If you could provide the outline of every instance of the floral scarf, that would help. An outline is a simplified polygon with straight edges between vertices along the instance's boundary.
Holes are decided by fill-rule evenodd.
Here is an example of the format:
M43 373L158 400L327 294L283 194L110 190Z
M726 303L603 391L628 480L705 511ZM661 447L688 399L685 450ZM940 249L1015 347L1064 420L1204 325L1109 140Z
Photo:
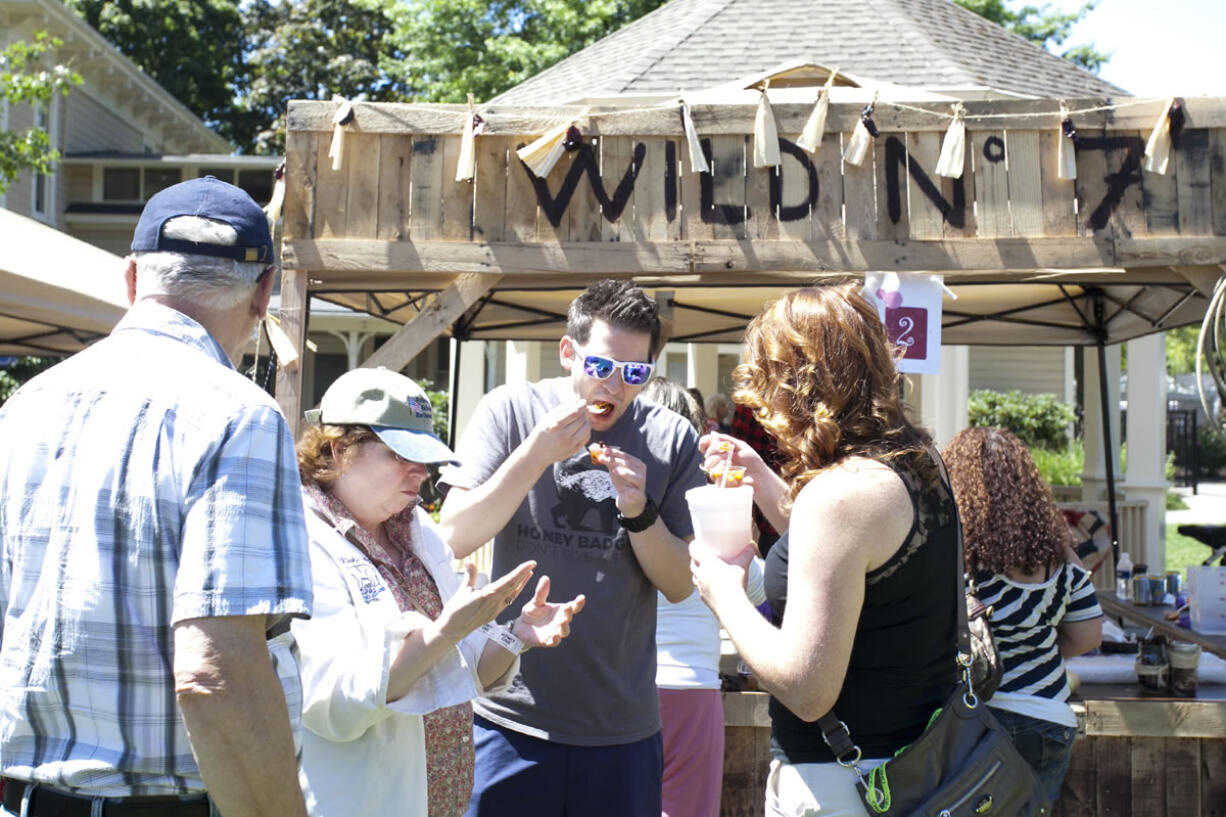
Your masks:
M411 506L383 523L384 532L395 547L389 549L379 544L375 536L357 523L343 503L319 485L309 483L305 489L326 518L370 559L390 589L401 612L416 610L436 621L444 605L436 583L412 546L412 525L417 506ZM473 713L471 703L442 708L423 716L425 739L429 813L430 817L459 817L467 809L473 786L474 751L472 743Z

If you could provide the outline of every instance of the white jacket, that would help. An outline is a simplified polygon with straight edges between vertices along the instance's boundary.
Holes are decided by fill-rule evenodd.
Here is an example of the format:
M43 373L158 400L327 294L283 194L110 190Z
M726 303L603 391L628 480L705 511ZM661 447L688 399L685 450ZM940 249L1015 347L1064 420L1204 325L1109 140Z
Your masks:
M482 688L477 673L477 662L488 638L479 632L471 634L449 655L433 666L401 700L386 702L390 664L406 636L429 621L421 612L401 612L377 568L353 543L322 518L308 496L306 516L315 599L311 619L296 619L291 627L299 647L303 694L303 739L300 778L310 814L316 817L382 817L390 814L427 816L427 792L423 714L499 689L518 673L518 658L494 687ZM453 554L418 509L412 525L413 548L434 579L444 602L457 592L460 582L452 567Z

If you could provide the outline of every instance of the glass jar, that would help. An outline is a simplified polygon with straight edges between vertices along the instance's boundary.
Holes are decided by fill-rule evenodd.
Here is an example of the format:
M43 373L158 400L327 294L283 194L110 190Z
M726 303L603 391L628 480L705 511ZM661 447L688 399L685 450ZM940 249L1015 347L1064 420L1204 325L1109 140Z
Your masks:
M1200 645L1194 643L1181 641L1172 641L1167 652L1170 669L1169 685L1171 694L1182 697L1191 697L1196 695L1198 684L1198 666L1201 649Z

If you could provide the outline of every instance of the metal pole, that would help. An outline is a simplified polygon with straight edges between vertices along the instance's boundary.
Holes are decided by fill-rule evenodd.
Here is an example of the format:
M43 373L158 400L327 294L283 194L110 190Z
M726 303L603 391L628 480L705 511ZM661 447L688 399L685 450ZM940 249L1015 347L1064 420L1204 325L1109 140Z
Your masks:
M1115 469L1117 458L1112 446L1108 381L1105 350L1106 329L1104 321L1105 313L1102 291L1094 293L1093 306L1096 328L1096 341L1099 375L1100 405L1100 419L1102 427L1109 516L1114 564L1119 564L1119 534L1115 484Z
M456 429L458 417L458 400L461 350L463 345L462 341L453 336L450 341L451 352L450 359L448 412L449 416L448 429L448 447L454 451L456 442Z

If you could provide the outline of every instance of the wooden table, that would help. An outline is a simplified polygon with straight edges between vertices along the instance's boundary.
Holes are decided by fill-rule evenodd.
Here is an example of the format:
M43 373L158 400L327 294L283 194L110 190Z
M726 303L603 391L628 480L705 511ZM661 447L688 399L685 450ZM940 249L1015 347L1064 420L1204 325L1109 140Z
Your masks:
M1107 615L1127 619L1145 626L1152 626L1156 632L1166 635L1170 638L1199 644L1204 651L1226 659L1226 635L1214 635L1200 633L1180 627L1176 622L1165 620L1165 613L1170 612L1173 608L1169 606L1139 606L1132 603L1120 600L1112 593L1098 591L1097 596L1100 604Z

